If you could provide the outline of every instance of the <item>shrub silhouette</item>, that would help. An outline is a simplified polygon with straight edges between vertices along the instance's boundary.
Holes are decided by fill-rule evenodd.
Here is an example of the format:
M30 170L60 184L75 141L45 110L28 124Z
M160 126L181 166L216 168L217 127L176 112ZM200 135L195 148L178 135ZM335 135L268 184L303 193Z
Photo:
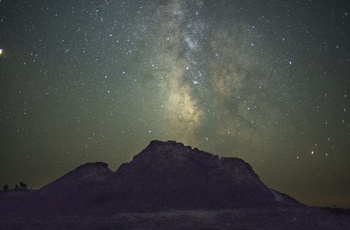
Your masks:
M9 187L8 186L6 183L3 187L3 191L7 191Z
M21 182L20 183L20 189L22 190L26 190L27 189L27 185L25 183Z

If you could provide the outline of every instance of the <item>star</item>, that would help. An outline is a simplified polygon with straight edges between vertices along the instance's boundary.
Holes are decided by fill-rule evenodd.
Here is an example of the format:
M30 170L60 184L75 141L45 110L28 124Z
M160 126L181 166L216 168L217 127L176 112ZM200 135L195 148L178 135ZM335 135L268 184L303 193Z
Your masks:
M253 166L269 187L284 191L309 204L322 204L299 194L320 193L335 200L341 194L350 194L350 186L343 183L350 173L349 142L349 78L350 30L348 6L343 0L333 3L310 1L301 1L297 4L292 1L204 1L198 0L144 1L128 0L95 2L79 0L73 3L61 4L56 1L45 1L40 6L27 1L1 1L0 18L0 70L0 141L0 184L15 184L20 170L32 186L38 188L52 181L83 162L94 161L105 161L114 169L128 161L154 139L173 140L222 156L240 157ZM322 176L315 176L311 184L306 175L316 175L321 165L327 176L331 171L335 187L324 182ZM287 183L283 178L294 178ZM314 167L309 167L311 159ZM59 167L54 162L62 162ZM310 187L312 183L320 187ZM303 157L303 153L311 157Z

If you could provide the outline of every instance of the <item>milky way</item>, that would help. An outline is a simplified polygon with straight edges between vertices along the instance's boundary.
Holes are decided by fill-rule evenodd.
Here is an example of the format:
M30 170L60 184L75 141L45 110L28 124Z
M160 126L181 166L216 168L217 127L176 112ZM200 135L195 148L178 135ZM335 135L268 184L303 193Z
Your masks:
M221 156L237 156L248 162L268 186L291 195L309 204L326 205L337 204L350 207L350 186L348 178L350 167L350 124L349 115L350 81L349 4L344 2L288 1L186 1L182 0L134 1L46 1L42 4L21 0L16 2L0 1L0 96L1 100L0 117L0 183L13 186L21 180L36 188L41 187L82 163L89 161L106 161L114 171L120 164L130 160L153 139L175 140Z

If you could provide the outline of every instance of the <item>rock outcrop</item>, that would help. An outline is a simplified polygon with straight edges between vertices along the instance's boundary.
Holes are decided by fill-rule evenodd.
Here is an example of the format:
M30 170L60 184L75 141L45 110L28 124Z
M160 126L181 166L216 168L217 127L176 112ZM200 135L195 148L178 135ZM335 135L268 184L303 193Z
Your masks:
M78 167L60 178L49 184L41 188L41 192L49 192L60 191L64 192L65 190L69 190L73 188L80 187L85 184L86 185L90 185L97 182L105 180L114 174L108 167L108 164L101 162L97 162L95 163L87 163Z
M133 158L131 162L124 164L113 173L105 163L89 163L79 167L39 190L23 192L19 191L0 193L0 229L160 229L325 229L348 229L350 221L348 210L338 213L330 209L306 207L289 196L268 188L247 163L238 158L223 158L171 141L166 142L152 141L147 148Z
M206 152L195 149L173 141L164 142L158 141L152 141L147 148L134 157L132 161L121 166L114 174L112 178L103 182L103 187L110 186L111 190L104 194L100 194L102 201L102 197L110 197L122 209L138 211L148 211L178 209L216 209L239 208L291 205L297 205L298 202L287 196L271 190L265 186L258 176L253 170L250 165L238 158L219 157Z
M208 210L250 208L264 208L300 205L297 201L274 190L269 189L259 178L250 165L238 158L221 157L172 141L165 142L157 141L152 141L146 148L133 158L131 162L123 164L114 173L109 169L107 164L99 162L85 164L70 172L39 190L17 199L15 203L22 205L21 213L29 216L34 212L42 215L46 214L57 215L61 213L80 213L80 215L105 214L128 212L147 212L177 210ZM10 207L12 202L6 202Z

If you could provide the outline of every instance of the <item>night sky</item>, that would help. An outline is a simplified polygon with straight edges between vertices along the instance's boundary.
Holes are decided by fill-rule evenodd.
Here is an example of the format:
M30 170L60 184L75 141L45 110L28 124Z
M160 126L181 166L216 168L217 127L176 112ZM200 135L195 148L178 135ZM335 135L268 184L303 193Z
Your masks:
M313 205L335 205L350 208L350 1L320 0L266 0L216 0L116 0L76 1L0 0L0 186L7 184L12 188L21 181L33 188L40 188L83 163L99 161L107 162L113 171L145 148L151 140L174 140L222 156L239 157L249 163L267 186L288 194L302 202Z

